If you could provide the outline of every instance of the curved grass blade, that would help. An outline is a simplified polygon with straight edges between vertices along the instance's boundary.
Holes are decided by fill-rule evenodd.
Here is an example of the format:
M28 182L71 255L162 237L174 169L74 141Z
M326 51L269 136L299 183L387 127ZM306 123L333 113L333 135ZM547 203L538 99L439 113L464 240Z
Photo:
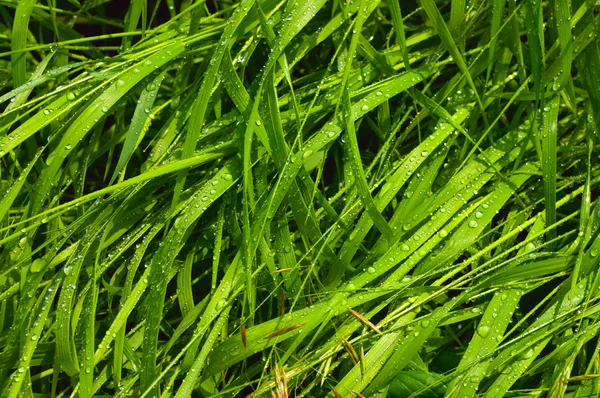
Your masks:
M26 83L26 52L19 52L24 49L25 49L31 14L36 3L36 0L22 0L17 3L13 25L11 41L11 50L14 54L11 54L12 71L13 79L13 87L19 87Z
M356 133L354 126L354 120L352 112L352 108L347 87L344 90L342 100L343 104L342 108L344 113L345 125L345 129L349 140L352 169L355 175L358 192L364 206L372 221L383 235L389 240L394 234L392 230L377 208L369 191L369 187L367 182L362 164ZM306 156L307 152L302 156Z

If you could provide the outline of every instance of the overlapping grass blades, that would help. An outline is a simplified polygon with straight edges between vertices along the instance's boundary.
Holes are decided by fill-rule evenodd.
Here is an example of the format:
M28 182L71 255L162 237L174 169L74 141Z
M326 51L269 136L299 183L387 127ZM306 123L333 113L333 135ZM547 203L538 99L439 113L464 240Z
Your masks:
M581 397L599 395L600 228L598 134L600 126L600 7L591 1L367 1L283 0L127 2L109 1L87 2L0 1L3 46L0 133L0 383L3 396L137 396L142 397L279 396L403 397L407 396L498 397L520 394Z

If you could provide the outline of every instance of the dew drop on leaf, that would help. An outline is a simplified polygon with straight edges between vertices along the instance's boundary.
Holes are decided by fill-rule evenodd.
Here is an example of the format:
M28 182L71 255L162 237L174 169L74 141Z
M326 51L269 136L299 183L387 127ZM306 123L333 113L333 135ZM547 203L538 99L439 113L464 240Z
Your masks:
M478 335L484 338L488 336L490 331L490 327L485 325L480 325L477 329L477 331Z

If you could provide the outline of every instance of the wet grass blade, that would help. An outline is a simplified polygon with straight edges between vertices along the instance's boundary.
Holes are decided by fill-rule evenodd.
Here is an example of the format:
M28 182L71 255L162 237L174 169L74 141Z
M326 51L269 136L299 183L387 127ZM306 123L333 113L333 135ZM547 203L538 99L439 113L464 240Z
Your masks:
M460 51L457 46L455 41L439 10L433 0L422 0L421 3L428 16L431 20L440 38L446 49L453 58L459 68L466 79L474 94L479 108L484 116L485 112L483 104L477 92L477 88L473 80L468 67ZM463 18L460 15L456 18Z
M164 77L164 74L158 74L155 78L151 79L147 86L143 89L138 100L136 108L128 130L126 138L116 166L109 183L112 184L119 175L122 181L124 176L123 170L139 143L143 137L144 129L148 129L147 124L150 119L154 116L150 114L157 95L157 92Z
M541 143L542 149L542 157L541 162L544 187L546 224L549 226L555 225L557 219L556 212L556 197L557 175L557 127L560 101L560 97L556 96L548 102L543 110L543 119ZM556 230L552 229L548 232L547 239L551 242L556 236Z
M369 191L369 187L365 175L362 163L354 126L354 118L352 112L352 108L347 88L343 91L343 103L342 110L344 114L346 131L350 142L350 152L352 168L355 175L358 192L362 202L366 210L373 222L382 234L388 239L392 238L393 234L392 230L377 208Z
M15 17L13 21L12 30L11 51L13 52L11 55L12 71L14 86L15 88L26 83L26 60L27 52L20 52L26 48L26 42L29 29L29 23L32 11L36 3L36 0L26 0L24 1L19 1L15 11Z
M597 6L587 0L513 1L418 1L236 0L232 2L176 1L119 3L115 0L38 2L2 2L5 89L0 93L0 354L0 381L6 396L243 396L247 395L372 397L445 395L455 397L529 395L597 395L600 267L600 168L596 157L600 96Z

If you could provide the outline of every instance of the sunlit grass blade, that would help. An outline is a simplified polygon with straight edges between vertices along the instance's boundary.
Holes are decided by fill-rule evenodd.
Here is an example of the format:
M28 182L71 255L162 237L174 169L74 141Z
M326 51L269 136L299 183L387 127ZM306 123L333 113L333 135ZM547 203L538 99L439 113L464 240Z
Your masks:
M13 65L12 71L14 87L18 87L26 83L26 59L27 53L20 51L25 49L27 37L29 30L29 23L31 14L36 3L36 0L26 0L24 1L19 1L15 11L15 17L13 23L11 46L11 50L13 53L11 56L11 61Z
M3 35L0 137L0 383L6 396L138 397L243 396L355 397L596 396L600 388L598 347L600 299L600 168L597 157L600 94L597 5L587 0L513 1L261 0L120 2L116 0L44 2L2 2Z
M153 78L143 90L138 101L135 111L128 130L126 138L115 169L111 178L110 183L114 182L116 178L120 175L122 180L124 175L122 172L126 164L136 148L138 144L143 137L143 131L146 127L147 122L152 116L150 113L157 95L157 92L164 77L164 74L159 74Z

